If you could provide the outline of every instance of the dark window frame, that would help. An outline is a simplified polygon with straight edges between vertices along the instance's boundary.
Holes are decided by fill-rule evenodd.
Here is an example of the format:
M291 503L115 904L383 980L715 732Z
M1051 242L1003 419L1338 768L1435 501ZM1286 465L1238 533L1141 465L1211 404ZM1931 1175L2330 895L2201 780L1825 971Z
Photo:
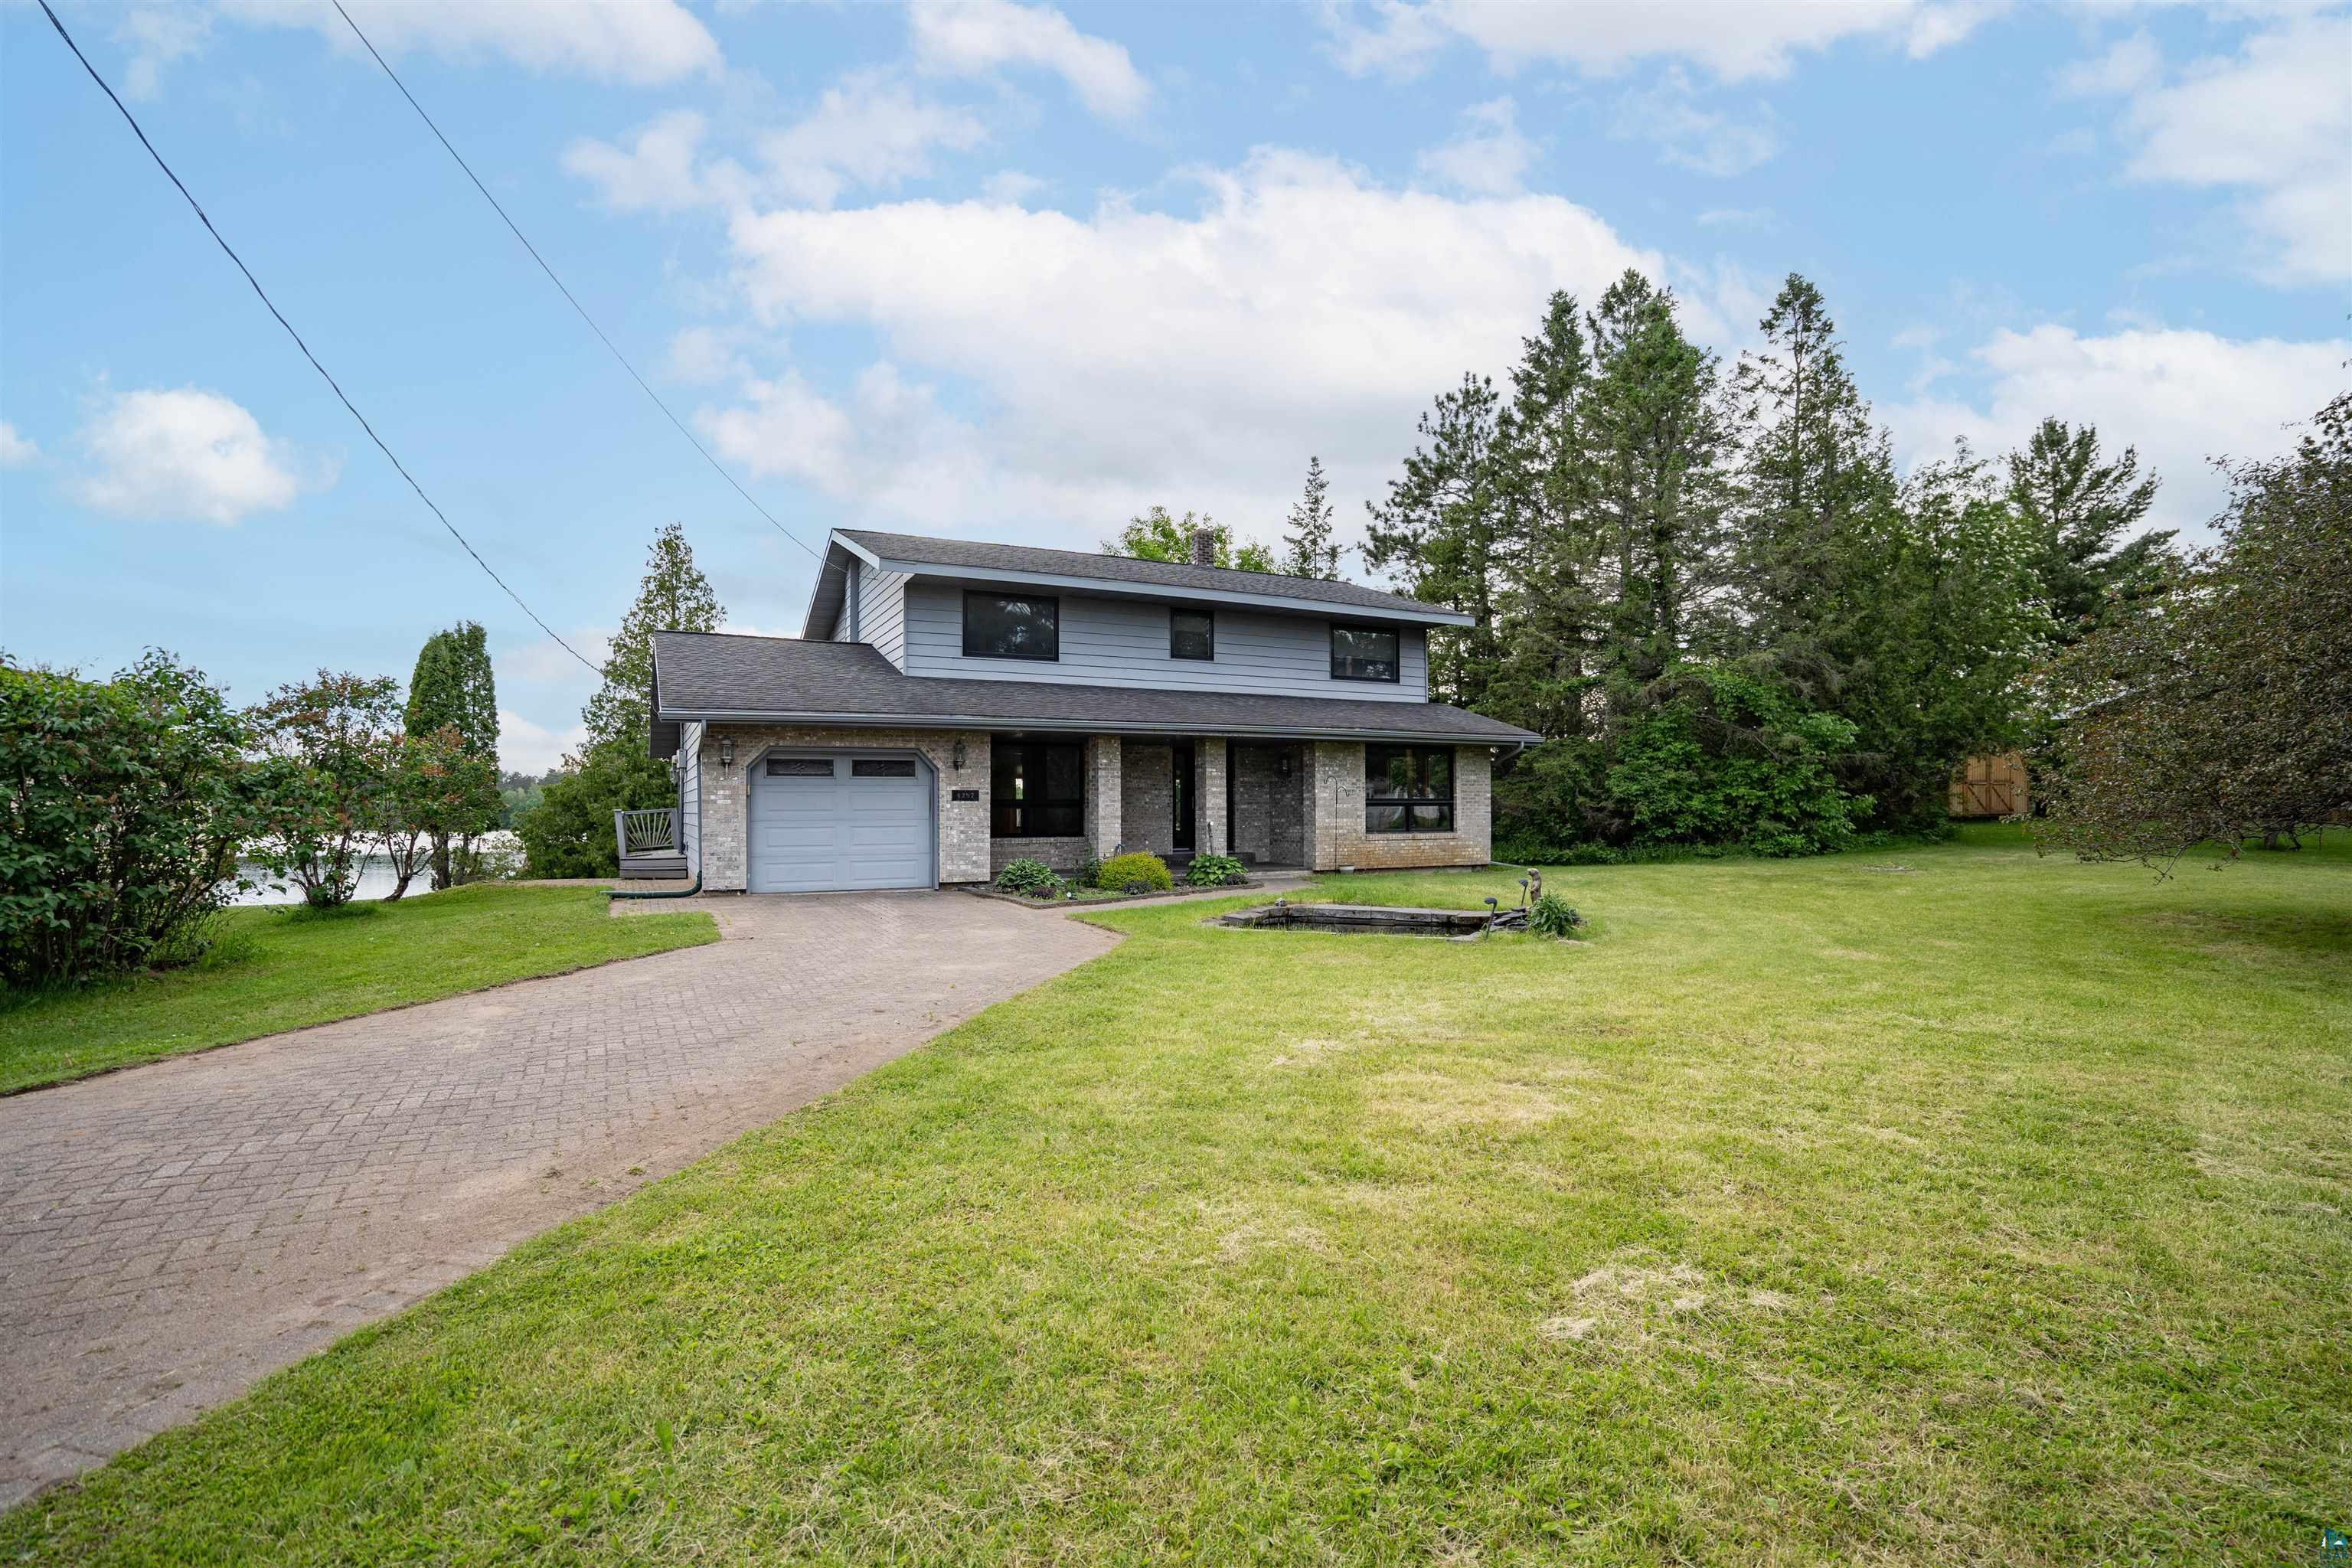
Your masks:
M837 776L835 759L830 757L803 757L771 754L763 760L763 775L772 777L834 778Z
M1457 831L1454 804L1459 749L1445 745L1368 743L1365 750L1365 830L1366 834L1452 834ZM1397 793L1389 785L1388 758L1401 752L1414 759L1407 767L1407 773L1427 778L1426 759L1442 753L1445 759L1444 793ZM1442 818L1443 826L1428 825L1420 820L1423 814ZM1395 821L1379 820L1394 812Z
M1215 616L1213 610L1171 606L1170 612L1170 658L1194 662L1213 662L1215 658ZM1197 616L1206 624L1207 651L1199 655L1177 651L1177 617L1181 616Z
M915 777L919 775L918 764L912 758L858 757L852 760L851 777Z
M1086 746L1084 742L1000 740L992 742L991 766L991 838L1025 839L1082 837L1085 832ZM1054 771L1046 754L1058 750L1075 753L1078 794L1073 797L1040 796L1012 801L997 787L1001 764L1016 753L1032 753L1040 790L1052 782ZM1026 757L1022 771L1024 779L1032 776ZM1001 826L1007 812L1013 813L1010 828ZM1073 815L1055 817L1057 812Z
M1339 680L1388 684L1402 684L1403 645L1402 628L1393 626L1334 621L1329 626L1330 637L1329 661L1330 678ZM1394 651L1390 673L1383 676L1342 671L1339 641L1341 632L1382 634L1391 637Z
M963 657L1015 659L1036 662L1058 662L1059 631L1059 596L966 589L963 595L962 613L962 650ZM1053 633L1053 650L1045 653L1021 653L975 647L971 602L975 598L1001 601L1017 601L1050 606Z

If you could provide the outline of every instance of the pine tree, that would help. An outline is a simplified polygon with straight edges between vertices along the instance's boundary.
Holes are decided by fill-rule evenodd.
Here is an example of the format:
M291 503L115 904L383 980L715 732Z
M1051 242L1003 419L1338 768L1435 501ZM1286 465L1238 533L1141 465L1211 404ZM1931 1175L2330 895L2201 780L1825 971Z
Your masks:
M2055 623L2055 635L2061 646L2078 642L2096 621L2112 595L2128 598L2151 584L2170 555L2171 530L2152 531L2124 541L2151 509L2158 488L2156 476L2141 478L2136 448L2128 447L2113 463L2102 462L2097 429L2088 423L2075 429L2055 417L2043 420L2024 449L2010 454L2008 496L2033 530L2041 591Z
M1884 560L1897 488L1887 437L1875 428L1843 358L1830 315L1818 289L1800 275L1790 274L1760 326L1768 346L1740 360L1731 387L1746 437L1738 561L1749 641L1780 672L1817 701L1836 689L1851 660L1845 643L1874 606L1867 580Z
M1395 568L1408 595L1473 616L1472 626L1432 630L1429 660L1432 694L1480 710L1501 664L1498 606L1514 573L1517 542L1508 532L1514 520L1496 491L1497 396L1490 378L1469 374L1458 389L1441 395L1417 428L1428 444L1406 458L1404 477L1391 482L1386 504L1370 503L1364 559L1374 571Z
M643 752L648 744L650 695L653 669L651 634L656 631L716 631L726 615L705 576L698 568L680 523L672 522L658 531L649 551L638 595L612 641L602 670L603 685L583 711L591 749L624 745Z
M1318 456L1310 456L1302 498L1289 511L1285 552L1281 559L1281 571L1292 575L1337 581L1341 548L1333 539L1335 510L1328 500L1328 483Z

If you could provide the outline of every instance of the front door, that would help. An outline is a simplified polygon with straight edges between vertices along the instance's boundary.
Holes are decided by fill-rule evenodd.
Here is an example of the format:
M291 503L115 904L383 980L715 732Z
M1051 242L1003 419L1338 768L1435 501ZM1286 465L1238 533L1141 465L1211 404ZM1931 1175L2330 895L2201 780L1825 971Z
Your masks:
M1171 783L1172 823L1172 846L1175 850L1189 853L1194 848L1194 750L1190 742L1178 742L1171 747L1173 777Z

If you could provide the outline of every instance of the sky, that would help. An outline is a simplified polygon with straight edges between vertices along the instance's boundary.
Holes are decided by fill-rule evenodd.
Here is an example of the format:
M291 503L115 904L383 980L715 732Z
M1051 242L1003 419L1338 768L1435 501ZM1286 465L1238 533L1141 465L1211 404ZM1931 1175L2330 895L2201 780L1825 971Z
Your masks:
M58 4L65 25L347 393L459 531L548 625L593 661L633 595L654 531L681 521L736 630L796 635L825 531L857 525L1090 549L1153 503L1273 540L1318 455L1350 537L1414 444L1417 416L1467 371L1504 376L1555 289L1591 300L1629 266L1673 289L1692 335L1732 362L1791 270L1824 290L1862 387L1905 463L2015 446L2045 415L2092 422L2162 477L2158 521L2200 533L2225 493L2210 460L2278 452L2352 371L2352 8L1900 0L1244 5L345 3L352 16L622 353L797 544L713 471L566 303L334 13L308 0ZM574 743L591 675L470 562L303 361L31 3L0 0L0 647L17 660L108 674L157 645L204 668L242 702L322 668L405 676L430 631L468 617L489 628L509 768L541 770Z

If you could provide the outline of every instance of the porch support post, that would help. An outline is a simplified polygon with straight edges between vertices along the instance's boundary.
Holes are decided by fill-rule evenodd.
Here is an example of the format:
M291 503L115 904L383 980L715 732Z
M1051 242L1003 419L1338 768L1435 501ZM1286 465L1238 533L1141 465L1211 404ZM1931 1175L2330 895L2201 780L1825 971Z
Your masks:
M1194 743L1194 795L1195 852L1202 854L1223 856L1230 853L1230 825L1226 821L1226 771L1228 763L1227 742L1223 738L1203 738Z
M1085 801L1085 835L1097 858L1107 859L1115 854L1122 839L1123 747L1120 737L1114 735L1090 736L1087 746L1087 779Z

